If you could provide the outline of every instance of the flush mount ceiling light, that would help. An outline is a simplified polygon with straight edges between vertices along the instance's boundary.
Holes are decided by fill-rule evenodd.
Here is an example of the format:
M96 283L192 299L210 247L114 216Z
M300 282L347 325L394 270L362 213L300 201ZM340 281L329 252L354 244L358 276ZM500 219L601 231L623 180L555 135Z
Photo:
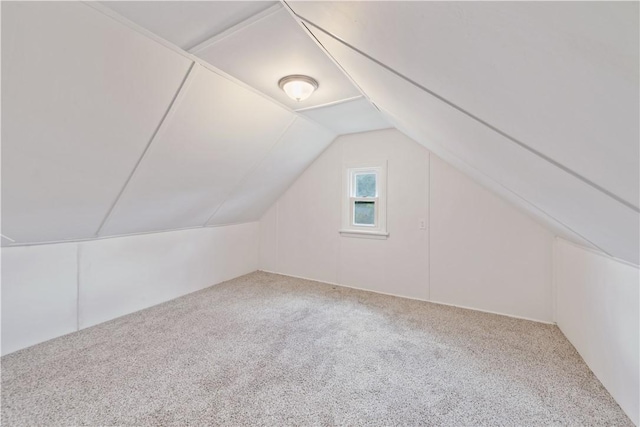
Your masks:
M303 101L311 96L311 95L319 86L318 82L314 79L308 76L302 75L289 75L279 80L278 85L289 97L299 102Z

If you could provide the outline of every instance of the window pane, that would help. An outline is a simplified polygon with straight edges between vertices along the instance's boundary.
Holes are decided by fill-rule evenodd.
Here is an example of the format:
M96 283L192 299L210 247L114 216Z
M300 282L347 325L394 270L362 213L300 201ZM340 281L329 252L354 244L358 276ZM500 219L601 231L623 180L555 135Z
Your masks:
M356 174L355 179L356 183L356 192L355 197L376 197L376 173L364 173L362 174Z
M355 201L354 210L354 224L359 225L375 225L375 202L363 201Z

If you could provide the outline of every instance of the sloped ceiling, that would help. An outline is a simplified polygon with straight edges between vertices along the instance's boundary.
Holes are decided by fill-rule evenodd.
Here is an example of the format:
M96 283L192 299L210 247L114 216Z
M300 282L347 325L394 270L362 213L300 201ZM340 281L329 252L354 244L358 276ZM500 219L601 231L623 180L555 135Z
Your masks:
M77 2L3 2L2 7L2 221L2 244L6 246L95 238L257 220L273 201L334 138L336 133L242 83L100 5ZM175 14L178 21L202 8L239 9L231 3L191 4L195 8ZM321 49L314 47L321 60L329 61ZM166 21L166 8L154 16ZM226 15L222 13L212 23L215 28ZM165 25L175 33L175 22ZM291 17L294 28L306 37ZM139 5L127 5L139 13Z
M481 178L502 194L561 232L589 242L610 255L638 264L639 129L638 46L638 3L576 2L293 2L289 5L320 44L398 128L471 175Z
M192 62L113 21L79 2L2 2L2 233L18 242L51 241L94 236L172 101Z
M303 107L317 106L341 100L353 98L361 95L357 88L352 84L344 74L315 44L299 26L284 7L279 7L267 16L220 38L215 38L192 50L195 55L222 70L228 73L292 109ZM291 99L278 87L277 83L282 77L293 74L312 75L319 83L319 89L302 105Z
M201 43L221 33L278 3L274 1L162 1L155 2L142 1L103 1L102 4L157 35L187 51Z
M638 265L639 146L638 51L638 3L549 2L106 2L102 4L73 2L2 2L2 245L15 245L254 221L337 135L394 126L564 236ZM305 104L291 104L276 87L279 76L317 71L322 89ZM275 66L282 62L282 75Z

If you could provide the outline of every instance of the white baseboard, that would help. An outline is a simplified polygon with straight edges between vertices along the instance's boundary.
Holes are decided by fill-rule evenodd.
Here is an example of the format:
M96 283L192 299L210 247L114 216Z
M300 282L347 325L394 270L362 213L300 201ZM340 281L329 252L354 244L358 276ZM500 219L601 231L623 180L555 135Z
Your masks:
M413 300L431 303L441 305L476 311L491 314L503 316L545 324L556 325L556 323L547 321L509 314L465 306L424 299L405 296L391 293L383 292L336 283L333 282L323 281L311 278L261 269L258 270L268 273L281 275L289 277L312 281L329 285L374 293L384 295Z

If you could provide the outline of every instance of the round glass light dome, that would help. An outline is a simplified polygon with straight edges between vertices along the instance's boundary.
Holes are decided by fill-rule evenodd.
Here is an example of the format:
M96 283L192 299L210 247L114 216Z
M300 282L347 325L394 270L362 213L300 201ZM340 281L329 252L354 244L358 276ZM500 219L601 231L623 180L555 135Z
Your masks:
M302 75L291 75L282 78L278 83L279 87L291 98L298 102L303 101L310 97L313 92L319 87L318 82L314 79L310 77Z

